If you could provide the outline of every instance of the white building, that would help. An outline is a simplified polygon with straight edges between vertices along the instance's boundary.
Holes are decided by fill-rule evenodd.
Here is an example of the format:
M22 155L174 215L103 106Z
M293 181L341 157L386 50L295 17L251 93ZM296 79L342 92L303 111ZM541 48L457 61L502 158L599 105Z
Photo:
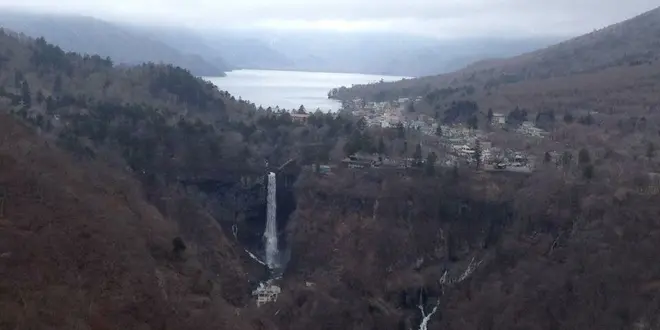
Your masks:
M500 125L504 125L506 122L506 115L501 113L493 113L492 122L492 124Z
M277 300L278 296L281 292L281 288L279 286L273 285L271 281L264 283L260 283L258 288L253 291L252 295L257 297L257 308L264 304L271 302L275 302Z

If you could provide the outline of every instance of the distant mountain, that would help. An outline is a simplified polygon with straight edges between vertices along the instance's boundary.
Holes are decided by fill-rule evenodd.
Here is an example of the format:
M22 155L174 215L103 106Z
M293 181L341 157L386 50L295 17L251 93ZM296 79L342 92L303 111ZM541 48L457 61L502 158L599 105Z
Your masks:
M242 51L260 57L258 67L254 67L254 62L241 66L248 68L284 69L307 71L347 72L357 73L417 76L442 73L457 69L475 60L489 58L515 55L557 42L559 39L543 38L515 39L511 38L491 38L458 40L439 40L432 38L404 34L382 33L346 33L326 31L253 31L232 31L233 38L225 38L222 44L224 48L235 51L243 49L249 44L251 51ZM229 60L230 55L222 54ZM246 58L243 54L239 59Z
M619 70L618 74L641 71L631 69L643 66L654 67L660 62L660 7L628 20L558 44L514 57L479 61L452 73L425 77L392 83L373 84L338 90L335 97L342 98L364 97L371 98L375 96L391 98L423 95L436 88L443 88L467 85L478 86L488 90L506 85L523 84L532 81L563 78L568 79L577 75L591 75L601 84L607 80L611 82L613 76L596 78L597 74Z
M153 38L183 51L200 56L205 60L223 67L229 67L233 69L281 69L293 66L293 62L285 56L271 48L267 43L247 35L245 36L224 31L194 31L179 27L134 26L129 28L148 34Z
M89 17L24 13L4 10L0 14L0 26L34 37L42 36L51 42L57 44L65 50L89 54L96 54L106 57L110 57L115 62L125 64L137 64L145 62L166 63L186 68L196 75L211 76L222 76L228 68L218 55L215 62L211 63L197 54L199 50L191 46L192 52L185 47L180 47L176 44L167 44L148 35L122 26ZM183 38L181 42L194 42L193 38Z
M519 54L549 45L560 40L555 38L491 38L444 40L405 34L318 31L270 30L248 29L193 31L178 27L131 26L126 28L146 35L185 52L198 55L207 61L222 66L226 66L219 56L233 69L259 69L340 72L410 76L420 76L448 72L457 69L474 61L489 58L511 56Z
M420 76L450 72L457 70L473 62L486 59L506 57L516 55L547 46L560 40L554 37L520 38L495 38L475 38L439 41L428 47L417 49L404 50L389 56L390 62L383 64L405 71L407 76Z

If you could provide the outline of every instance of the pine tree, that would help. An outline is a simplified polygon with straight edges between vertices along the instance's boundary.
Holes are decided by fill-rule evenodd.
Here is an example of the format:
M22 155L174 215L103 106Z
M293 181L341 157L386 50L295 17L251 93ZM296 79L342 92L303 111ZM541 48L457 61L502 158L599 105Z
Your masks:
M544 163L549 163L552 159L552 158L549 152L546 152L544 156Z
M427 156L425 167L425 171L427 175L431 176L435 174L435 164L438 158L435 152L430 152Z
M62 80L61 75L58 74L55 78L54 84L53 87L53 92L54 94L58 94L62 92Z
M421 166L422 162L422 151L421 144L417 144L416 147L415 151L413 155L414 163L415 161L415 166Z
M588 180L591 180L594 176L594 166L591 164L589 164L585 166L582 171L583 177Z
M439 124L436 129L436 133L435 131L436 136L441 137L443 136L443 133L442 128Z
M45 98L41 90L38 90L36 94L36 100L38 104L42 104L44 102Z
M562 155L561 159L562 161L562 165L567 168L568 167L571 165L572 160L573 156L569 151L565 151Z
M367 122L365 118L363 117L358 120L357 125L358 130L363 131L367 128Z
M16 71L14 74L14 86L17 88L21 88L22 86L22 84L25 79L23 73L20 71Z
M653 142L649 142L647 145L646 156L650 159L654 158L655 154L656 147L655 146Z
M379 142L378 149L378 153L382 155L386 154L386 146L382 137L380 137Z
M591 161L590 155L587 149L583 148L579 151L578 158L578 164L582 166L589 164Z
M21 89L21 98L24 106L27 107L31 107L32 103L31 102L31 94L29 86L27 82L28 81L23 81Z
M402 139L405 138L405 128L403 124L404 123L398 122L396 126L398 137Z
M476 115L472 115L468 120L468 127L475 130L478 129L478 119Z
M412 113L417 111L416 110L414 105L415 104L411 102L408 106L407 109L407 111Z
M482 150L481 145L479 140L477 140L475 144L473 157L475 162L476 162L476 167L478 170L481 166L482 156Z

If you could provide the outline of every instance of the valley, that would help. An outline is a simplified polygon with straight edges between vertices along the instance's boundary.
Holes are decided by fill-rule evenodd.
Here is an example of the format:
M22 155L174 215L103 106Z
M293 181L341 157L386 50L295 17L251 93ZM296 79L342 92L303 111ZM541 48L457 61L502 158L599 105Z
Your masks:
M0 33L0 329L169 329L173 330L342 329L654 329L660 326L660 266L654 263L660 232L658 196L660 184L658 93L660 8L629 20L547 48L510 58L478 62L445 75L405 79L395 76L236 69L223 77L195 72L177 62L120 63L106 56L73 53L44 38L32 38L8 29ZM201 52L203 47L191 41L187 46Z

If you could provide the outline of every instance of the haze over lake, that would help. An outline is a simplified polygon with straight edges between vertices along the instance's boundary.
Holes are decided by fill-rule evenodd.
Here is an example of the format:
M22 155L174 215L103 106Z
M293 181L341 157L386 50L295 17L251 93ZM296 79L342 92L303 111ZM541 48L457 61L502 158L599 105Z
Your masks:
M344 86L349 87L353 84L362 84L376 82L382 79L386 81L396 81L407 77L371 75L359 74L286 71L264 70L235 70L227 73L227 77L208 77L204 78L215 84L219 89L228 91L236 98L240 97L263 107L278 107L286 109L296 109L303 105L309 110L321 109L323 111L337 111L340 107L340 103L327 98L328 92L334 88Z

